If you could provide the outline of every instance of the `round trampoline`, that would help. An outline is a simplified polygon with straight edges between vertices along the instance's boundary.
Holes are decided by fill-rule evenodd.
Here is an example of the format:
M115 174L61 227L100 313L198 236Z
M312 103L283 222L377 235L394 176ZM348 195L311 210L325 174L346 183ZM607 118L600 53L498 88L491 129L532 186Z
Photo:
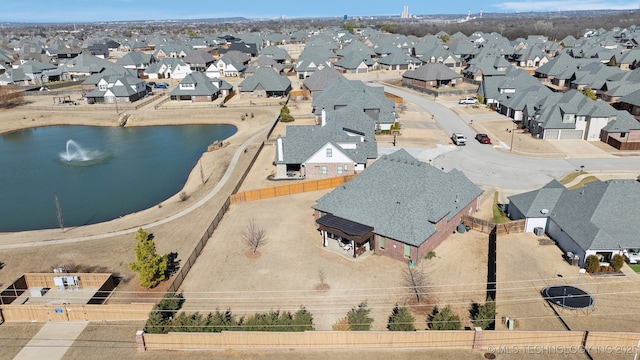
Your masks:
M573 286L563 285L558 286L550 286L544 289L543 294L546 300L562 307L576 310L585 309L589 309L594 305L594 301L593 297L583 290Z

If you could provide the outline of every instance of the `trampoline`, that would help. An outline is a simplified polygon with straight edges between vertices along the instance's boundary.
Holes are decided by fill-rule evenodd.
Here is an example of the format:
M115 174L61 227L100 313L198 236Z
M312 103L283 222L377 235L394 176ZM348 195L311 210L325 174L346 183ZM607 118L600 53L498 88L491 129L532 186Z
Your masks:
M583 290L573 286L563 285L557 286L549 286L543 290L543 295L546 300L564 308L572 309L573 310L589 309L594 306L594 301L593 297Z

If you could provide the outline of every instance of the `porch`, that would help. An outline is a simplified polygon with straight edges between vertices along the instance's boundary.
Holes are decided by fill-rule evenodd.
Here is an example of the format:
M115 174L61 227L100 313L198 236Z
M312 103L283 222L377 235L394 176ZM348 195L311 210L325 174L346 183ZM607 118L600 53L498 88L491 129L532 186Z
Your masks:
M370 254L374 246L373 242L374 236L372 227L358 223L329 214L327 214L316 220L322 238L323 246L329 250L339 252L353 258L358 258L366 254Z

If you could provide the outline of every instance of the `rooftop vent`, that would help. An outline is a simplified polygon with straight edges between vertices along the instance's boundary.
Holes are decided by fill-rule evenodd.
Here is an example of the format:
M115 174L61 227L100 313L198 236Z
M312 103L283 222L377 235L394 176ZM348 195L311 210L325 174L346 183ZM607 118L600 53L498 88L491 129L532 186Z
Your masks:
M541 209L540 212L540 213L545 215L549 213L549 209L543 208L545 209Z

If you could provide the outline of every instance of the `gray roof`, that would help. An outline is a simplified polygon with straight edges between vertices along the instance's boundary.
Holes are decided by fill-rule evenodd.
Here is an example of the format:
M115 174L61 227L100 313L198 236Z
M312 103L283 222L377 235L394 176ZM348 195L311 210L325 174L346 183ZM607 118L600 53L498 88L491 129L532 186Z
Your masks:
M254 74L244 79L238 86L243 91L254 91L259 85L266 91L286 91L291 89L291 81L285 76L279 75L273 68L257 68Z
M629 132L633 130L640 130L640 121L636 120L631 114L624 110L620 110L617 112L617 116L615 120L609 122L602 130L612 133L616 133Z
M462 79L461 75L445 65L441 63L429 63L421 66L414 70L409 70L405 72L402 76L404 78L414 79L419 80L426 81L443 80Z
M312 92L321 91L323 90L338 78L346 79L342 74L333 68L327 67L320 70L316 71L310 76L306 78L303 82L306 87Z
M402 149L388 155L383 156L352 180L319 199L314 209L362 224L373 227L375 233L414 246L419 246L426 241L436 232L435 224L444 218L451 219L482 194L482 190L475 185L458 170L453 170L447 173L416 159Z
M576 116L611 118L617 114L617 110L605 102L592 100L577 90L570 90L562 94L555 93L551 94L541 101L536 107L538 110L536 114L536 120L543 129L575 129L576 125L574 121L563 122L564 114L572 114Z
M396 120L395 102L391 99L386 98L383 87L371 87L359 80L348 80L345 78L339 78L333 82L321 93L313 98L312 105L314 114L319 115L323 109L328 110L337 109L351 104L356 105L363 111L374 109L379 111L375 113L378 119L372 119L382 124L393 124Z
M364 164L370 159L375 159L377 155L377 145L374 132L374 125L365 114L353 107L349 107L338 110L327 112L326 126L317 125L313 126L286 126L286 137L282 137L283 145L283 161L276 161L276 163L295 164L305 163L310 157L328 143L332 143L355 163ZM352 149L345 149L339 144L349 144L356 146ZM276 153L277 160L280 153Z
M210 78L199 72L195 72L188 75L180 81L180 84L194 84L194 87L189 89L183 88L180 85L176 87L170 92L170 96L190 95L193 96L210 96L218 93L222 89L227 89L232 88L232 85L225 81L217 78Z
M611 180L605 182L597 181L589 183L582 187L572 190L564 189L560 195L554 207L550 207L549 217L584 250L617 250L621 248L640 248L640 225L638 221L640 214L640 182L635 180Z

